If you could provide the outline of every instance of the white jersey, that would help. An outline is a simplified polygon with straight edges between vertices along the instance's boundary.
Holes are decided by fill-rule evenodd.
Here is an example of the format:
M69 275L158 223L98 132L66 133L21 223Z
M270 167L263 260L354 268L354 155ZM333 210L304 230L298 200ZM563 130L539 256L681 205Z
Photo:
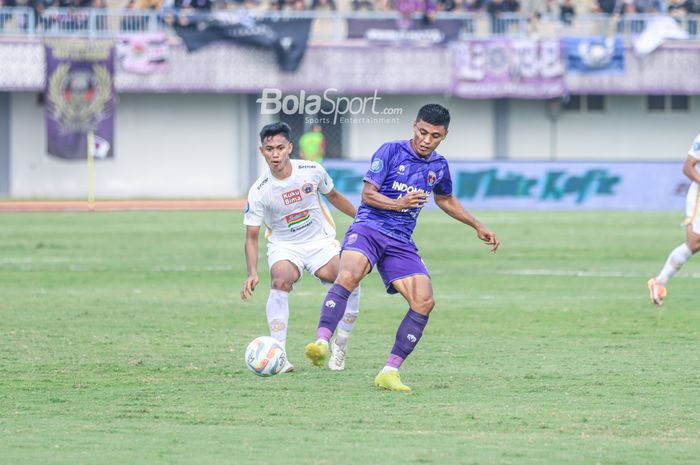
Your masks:
M693 224L694 231L700 233L700 195L698 183L694 181L691 181L686 200L686 224ZM696 159L700 160L700 133L694 140L692 145L689 150L688 155ZM700 162L695 167L696 172L700 173Z
M253 185L249 191L244 220L244 224L250 226L266 225L266 237L269 244L288 243L302 244L312 241L336 238L335 225L327 208L320 198L320 194L327 194L334 189L333 181L321 165L314 162L302 160L290 160L292 167L292 173L288 178L281 180L274 177L268 169Z

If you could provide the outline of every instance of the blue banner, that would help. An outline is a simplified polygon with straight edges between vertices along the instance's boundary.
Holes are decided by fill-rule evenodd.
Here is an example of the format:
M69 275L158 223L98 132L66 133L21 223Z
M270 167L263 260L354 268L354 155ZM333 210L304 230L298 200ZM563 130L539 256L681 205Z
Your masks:
M622 39L619 37L613 37L609 38L601 36L602 37L567 37L563 39L565 46L567 57L567 71L570 73L593 74L620 74L624 73L624 48Z
M455 194L468 209L543 210L677 210L682 214L689 181L682 173L682 163L670 162L626 163L596 162L466 162L449 162ZM359 205L364 176L370 163L333 160L328 160L323 164L334 181L337 190L347 196L355 205Z

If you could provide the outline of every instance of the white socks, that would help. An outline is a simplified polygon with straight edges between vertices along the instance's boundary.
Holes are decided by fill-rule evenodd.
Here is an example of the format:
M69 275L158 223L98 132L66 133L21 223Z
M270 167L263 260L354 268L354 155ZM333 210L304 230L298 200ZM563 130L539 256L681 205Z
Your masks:
M691 250L687 245L687 243L683 243L672 251L669 256L657 279L660 284L666 286L669 279L675 275L675 274L693 254Z
M288 303L289 293L279 290L271 289L269 295L266 308L266 313L270 335L279 341L284 348L286 343L289 315L289 305Z
M346 351L347 348L348 338L353 328L359 313L360 291L359 285L350 295L347 302L347 306L343 317L339 323L336 332L335 343Z

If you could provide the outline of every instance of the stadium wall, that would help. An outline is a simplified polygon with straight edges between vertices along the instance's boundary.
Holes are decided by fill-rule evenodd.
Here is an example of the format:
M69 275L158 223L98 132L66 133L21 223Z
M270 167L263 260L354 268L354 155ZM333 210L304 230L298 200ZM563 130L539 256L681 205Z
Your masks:
M101 198L212 197L235 197L243 195L242 185L247 184L249 157L242 156L248 149L248 120L245 95L185 94L121 94L119 98L115 124L115 159L96 161L95 166L95 194ZM11 198L82 198L86 192L86 164L81 161L67 161L47 155L43 106L37 104L37 93L14 93L11 97L10 110Z
M700 97L692 96L688 112L647 112L645 96L606 96L604 110L600 112L560 112L554 122L547 112L547 100L508 100L506 140L498 143L502 150L496 153L495 101L451 98L442 94L419 95L384 95L382 106L402 109L402 115L392 116L393 121L381 124L351 123L343 125L344 155L351 160L365 161L385 141L410 137L411 124L419 107L430 100L451 108L453 119L450 134L440 150L455 161L514 160L681 161L698 130L696 122L700 120ZM96 196L103 198L213 198L245 196L248 186L264 168L264 162L257 150L257 133L262 124L276 119L276 115L261 116L256 94L182 94L124 93L119 95L115 126L115 159L96 162L95 166ZM0 97L0 136L4 127L9 137L0 137L0 195L15 198L82 198L86 192L85 162L61 160L47 155L44 113L36 92L13 92ZM9 117L3 125L2 112Z

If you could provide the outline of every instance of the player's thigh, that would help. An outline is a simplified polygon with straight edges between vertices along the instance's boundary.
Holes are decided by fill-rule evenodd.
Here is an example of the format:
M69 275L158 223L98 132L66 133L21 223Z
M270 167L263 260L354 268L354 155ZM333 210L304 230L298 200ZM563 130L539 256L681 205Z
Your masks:
M354 250L343 250L340 258L338 276L335 282L341 285L347 289L352 290L356 288L364 277L371 272L372 266L368 257L362 252Z
M434 306L434 302L433 291L430 277L425 274L417 274L398 279L392 282L393 287L404 297L409 304L410 308L419 313L424 315L428 315Z
M330 283L334 282L338 275L340 259L339 260L340 246L337 240L319 242L318 247L308 247L306 251L305 265L309 272L322 281Z
M697 220L687 226L687 238L686 243L693 253L696 253L700 248L700 233L696 232L700 230L700 224L696 225L695 222L700 223L700 221Z
M294 247L283 244L277 244L268 248L268 262L270 270L271 282L271 287L274 289L290 291L294 283L301 278L303 270L303 261L298 252Z

